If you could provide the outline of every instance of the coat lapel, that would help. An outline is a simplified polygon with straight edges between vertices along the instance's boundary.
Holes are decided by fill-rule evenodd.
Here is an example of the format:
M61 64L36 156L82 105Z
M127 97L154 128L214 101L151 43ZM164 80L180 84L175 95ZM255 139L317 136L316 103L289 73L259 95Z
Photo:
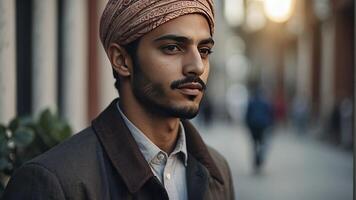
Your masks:
M190 154L200 163L208 170L209 174L221 184L223 185L224 183L221 173L218 168L216 164L212 158L208 150L208 148L202 139L198 132L189 121L185 120L182 121L186 133L187 149L189 154Z
M125 124L116 106L117 98L92 122L92 126L114 167L122 178L131 193L136 193L148 180L154 176L135 141Z
M204 195L206 191L208 188L208 172L205 167L198 162L192 155L188 155L188 166L186 170L187 183L188 199L200 200L204 199Z

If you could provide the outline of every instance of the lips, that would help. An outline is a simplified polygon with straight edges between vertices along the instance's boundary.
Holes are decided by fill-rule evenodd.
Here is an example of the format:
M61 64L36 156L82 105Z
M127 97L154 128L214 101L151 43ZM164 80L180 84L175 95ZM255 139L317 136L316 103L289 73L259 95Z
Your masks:
M203 88L201 84L196 82L191 82L193 83L188 83L182 84L177 87L177 90L178 88L180 92L186 95L189 95L196 96L200 94L202 92Z

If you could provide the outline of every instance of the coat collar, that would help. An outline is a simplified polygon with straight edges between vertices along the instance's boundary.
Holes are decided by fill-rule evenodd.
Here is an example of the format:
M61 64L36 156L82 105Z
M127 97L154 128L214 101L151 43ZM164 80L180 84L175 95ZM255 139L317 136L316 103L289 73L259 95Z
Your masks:
M148 180L154 176L149 166L140 151L135 141L124 122L116 107L116 103L119 99L115 99L96 119L92 120L92 126L105 150L114 167L120 175L131 193L136 193ZM224 184L221 174L208 151L207 147L198 133L191 123L186 120L182 121L185 130L187 143L187 149L190 156L194 156L196 160L206 167L212 177L213 177L222 184Z

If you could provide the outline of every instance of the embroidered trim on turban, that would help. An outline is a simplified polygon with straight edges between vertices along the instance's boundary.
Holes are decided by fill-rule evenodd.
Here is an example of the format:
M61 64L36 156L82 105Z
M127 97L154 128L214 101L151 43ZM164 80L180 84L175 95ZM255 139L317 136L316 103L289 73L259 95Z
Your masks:
M210 28L211 35L214 31L214 15L213 0L109 0L102 15L100 23L100 39L106 51L110 44L114 41L121 45L125 45L135 40L164 23L183 15L196 13L201 14L207 18Z

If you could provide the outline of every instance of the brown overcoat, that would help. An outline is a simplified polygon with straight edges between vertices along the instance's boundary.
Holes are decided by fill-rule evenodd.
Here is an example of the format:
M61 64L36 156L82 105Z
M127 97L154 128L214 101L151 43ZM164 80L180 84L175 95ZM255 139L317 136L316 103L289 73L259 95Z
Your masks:
M84 130L52 149L27 163L16 171L9 182L3 196L4 200L26 199L45 200L51 199L58 200L91 200L128 199L149 199L160 200L168 199L167 192L154 175L151 170L130 133L116 107L115 99L108 108L104 111L92 122L92 126ZM234 193L230 170L226 161L221 155L211 148L206 146L195 128L187 121L183 120L186 136L188 154L187 179L188 198L192 200L208 199L227 200L234 199Z

